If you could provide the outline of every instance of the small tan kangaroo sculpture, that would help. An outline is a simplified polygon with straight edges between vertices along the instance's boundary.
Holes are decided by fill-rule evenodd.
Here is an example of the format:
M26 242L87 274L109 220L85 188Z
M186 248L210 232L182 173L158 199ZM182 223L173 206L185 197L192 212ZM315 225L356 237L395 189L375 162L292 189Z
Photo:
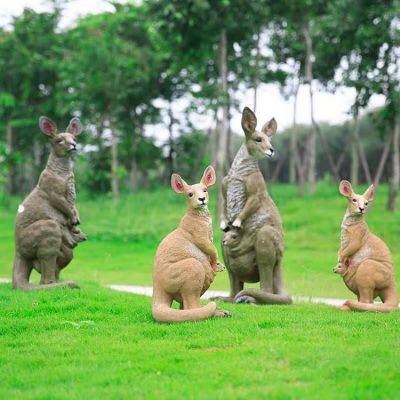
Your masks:
M76 196L73 169L73 162L71 156L76 150L76 137L81 133L82 127L78 118L72 118L65 133L58 133L56 125L47 117L40 117L39 124L41 131L50 138L51 151L47 165L40 176L38 184L18 208L15 229L15 254L13 272L13 285L14 289L32 290L47 289L62 287L79 288L78 284L70 281L58 282L60 271L68 265L72 259L73 255L72 249L80 242L86 240L86 235L76 226L80 224L79 215L75 205ZM39 286L28 283L33 267L42 275Z
M367 224L364 220L364 216L374 198L374 188L372 184L362 196L354 193L350 182L344 180L340 182L339 190L342 195L348 199L348 206L341 227L341 245L338 254L338 265L334 268L334 272L340 274L348 288L357 295L357 301L347 300L340 308L344 310L386 312L398 310L398 302L393 264L389 249L381 239L369 232ZM373 302L376 297L381 297L382 303L374 304Z
M154 262L153 285L153 299L152 312L154 319L160 322L177 322L201 320L214 316L231 316L227 311L217 309L215 303L211 302L202 307L200 303L200 297L207 290L214 279L216 272L223 269L217 258L217 251L212 242L212 227L210 215L207 207L208 201L208 188L215 184L216 179L214 170L210 165L205 171L199 184L189 185L178 175L173 174L171 178L171 185L175 192L187 196L188 202L187 213L182 219L178 228L166 236L160 244L157 250ZM180 310L171 308L173 299L181 304Z
M220 228L226 232L233 229L233 234L226 233L223 242L223 253L230 280L230 295L226 297L215 297L214 300L241 303L276 304L289 304L293 301L284 288L282 266L283 246L283 229L280 214L275 204L265 188L265 183L258 165L258 159L265 157L271 157L274 153L271 141L277 130L277 124L274 118L264 124L260 132L256 130L257 122L256 116L249 108L245 107L242 116L242 126L246 139L236 156L229 172L222 182L223 203ZM243 289L245 282L251 283L260 282L260 289Z

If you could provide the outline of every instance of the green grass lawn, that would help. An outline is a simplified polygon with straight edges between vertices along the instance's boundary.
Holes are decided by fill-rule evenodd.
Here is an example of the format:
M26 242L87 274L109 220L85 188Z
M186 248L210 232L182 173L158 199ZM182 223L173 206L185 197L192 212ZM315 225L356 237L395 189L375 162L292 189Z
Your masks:
M399 312L388 315L347 313L325 305L302 304L280 306L224 305L233 314L233 318L172 325L160 325L152 321L150 308L151 298L115 292L101 287L105 283L150 285L154 251L162 237L176 226L185 209L185 200L166 188L155 191L122 196L120 207L113 209L110 199L105 197L94 199L79 197L82 228L89 236L90 240L76 248L74 261L65 271L63 278L81 282L81 290L57 290L49 292L25 293L12 291L10 284L0 284L0 398L57 399L93 398L176 399L247 399L252 398L301 399L396 399L400 392L400 343ZM345 200L338 195L336 188L321 184L315 197L297 200L294 187L277 185L270 188L284 220L286 247L284 266L287 286L291 294L330 297L355 297L345 289L342 279L332 273L339 241L340 226L345 208ZM384 239L391 249L397 266L400 260L400 212L392 214L385 211L386 188L381 188L368 219L370 229ZM0 209L0 277L10 277L13 257L13 225L19 199L11 199L9 205ZM211 289L228 289L226 272L218 275ZM216 242L221 237L215 223Z
M55 399L129 399L250 399L397 399L400 389L400 358L399 315L362 314L341 312L328 306L311 304L306 305L276 306L226 305L234 317L173 325L160 325L152 321L150 311L150 298L114 292L85 282L81 291L61 290L51 292L23 293L12 291L9 284L0 285L1 316L0 333L0 398Z

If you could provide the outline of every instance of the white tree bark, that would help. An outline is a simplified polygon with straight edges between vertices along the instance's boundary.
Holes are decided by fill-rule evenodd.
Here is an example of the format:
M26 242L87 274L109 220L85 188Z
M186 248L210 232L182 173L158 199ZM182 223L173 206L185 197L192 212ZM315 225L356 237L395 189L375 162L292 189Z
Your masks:
M222 106L222 118L220 122L220 126L217 149L217 160L216 173L218 181L220 182L224 176L226 168L226 163L228 151L228 122L229 114L228 116L229 109L228 102L227 73L228 75L227 66L227 39L225 29L221 33L219 46L220 58L220 82L223 99ZM218 207L218 215L220 215L221 208L222 194L219 186Z
M393 141L392 164L392 176L390 180L389 189L389 194L387 207L389 211L394 211L396 207L396 200L399 188L400 180L400 153L399 155L400 147L400 115L397 115L393 132Z
M312 84L313 80L312 63L312 39L310 33L309 21L303 25L302 30L306 49L305 72L306 81L309 86L310 107L311 127L308 140L308 167L307 176L309 192L313 195L315 193L316 179L316 144L317 130L314 117L314 112L313 89Z
M292 129L290 139L290 149L289 172L289 182L292 184L296 183L296 163L297 141L297 134L296 130L297 126L296 116L297 110L297 103L299 88L299 84L297 84L294 94L293 99L294 97L293 108L293 118Z
M110 125L111 133L111 159L112 157L111 164L111 186L112 190L113 204L116 207L118 204L119 198L119 194L118 171L118 148L116 131L112 125Z

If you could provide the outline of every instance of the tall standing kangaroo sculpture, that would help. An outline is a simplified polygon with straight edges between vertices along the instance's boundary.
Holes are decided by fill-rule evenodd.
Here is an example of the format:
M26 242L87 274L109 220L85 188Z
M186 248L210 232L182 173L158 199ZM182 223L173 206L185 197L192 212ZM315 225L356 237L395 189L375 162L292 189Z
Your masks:
M200 297L207 290L214 279L216 273L224 268L217 260L217 251L212 242L212 225L210 215L207 207L208 201L208 188L214 184L216 179L214 170L210 165L205 171L199 184L189 185L178 175L173 174L171 178L171 185L175 192L186 196L188 200L188 208L177 229L166 236L160 244L157 250L154 262L153 285L153 298L152 313L155 320L159 322L178 322L199 320L209 318L213 316L223 317L231 315L226 311L217 309L215 303L211 302L202 307L200 303ZM181 304L180 310L174 309L170 306L174 300Z
M374 198L374 188L372 184L363 195L355 194L350 183L344 180L340 182L339 191L348 201L348 206L341 227L341 244L338 254L339 264L334 268L334 272L340 274L348 288L357 295L357 301L347 300L340 308L344 310L386 312L398 310L398 301L393 263L389 249L382 240L370 232L363 217ZM373 300L379 296L383 303L374 304Z
M235 158L228 174L222 181L223 204L220 227L224 231L237 230L238 236L245 237L245 240L236 241L225 238L222 244L225 264L229 273L230 285L230 293L229 297L219 296L213 300L242 303L277 304L289 304L293 301L287 294L284 286L282 268L283 242L283 228L279 212L274 202L265 189L265 183L258 165L258 159L265 157L270 157L275 153L270 141L277 131L277 124L274 118L264 125L260 131L256 130L257 120L255 115L249 108L245 107L242 114L242 126L246 138ZM251 283L260 282L260 289L243 289L245 282Z
M38 184L18 208L15 229L15 253L12 284L15 289L30 290L48 289L60 287L79 288L78 284L70 281L58 282L60 271L68 265L73 257L72 249L80 242L86 240L86 235L76 226L80 224L79 215L75 205L76 196L73 169L72 153L76 152L76 137L81 133L82 127L78 118L72 118L65 133L58 133L56 125L47 117L40 117L39 124L41 131L50 138L51 150L47 165L40 176ZM29 283L30 274L34 268L41 274L40 285L34 285Z

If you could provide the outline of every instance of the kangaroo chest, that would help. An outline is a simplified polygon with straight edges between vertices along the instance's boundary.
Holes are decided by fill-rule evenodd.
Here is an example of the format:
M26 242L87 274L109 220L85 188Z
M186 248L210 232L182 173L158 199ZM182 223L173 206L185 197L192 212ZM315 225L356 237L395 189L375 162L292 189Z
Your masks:
M347 225L342 224L341 230L340 245L341 250L342 250L348 246L349 242L349 231Z
M229 221L233 222L238 215L243 209L246 203L247 199L245 180L251 174L259 172L258 162L255 160L250 158L246 146L242 145L237 154L227 177L226 202L226 213ZM267 211L260 207L253 215L246 220L243 227L252 230L263 224L267 219L269 215Z
M74 205L76 200L75 180L73 174L72 174L67 177L66 182L67 193L66 197L69 204Z
M340 248L342 252L349 244L351 240L350 235L350 227L355 224L359 224L356 229L364 230L366 226L348 216L345 216L341 228L341 233ZM372 255L372 251L371 247L367 243L367 236L364 236L362 243L359 249L352 255L351 260L351 264L355 266L361 263ZM368 235L368 232L365 233Z
M228 180L226 205L227 209L227 214L229 221L233 221L243 208L246 202L247 198L245 191L245 186L243 180L233 177L229 177Z

